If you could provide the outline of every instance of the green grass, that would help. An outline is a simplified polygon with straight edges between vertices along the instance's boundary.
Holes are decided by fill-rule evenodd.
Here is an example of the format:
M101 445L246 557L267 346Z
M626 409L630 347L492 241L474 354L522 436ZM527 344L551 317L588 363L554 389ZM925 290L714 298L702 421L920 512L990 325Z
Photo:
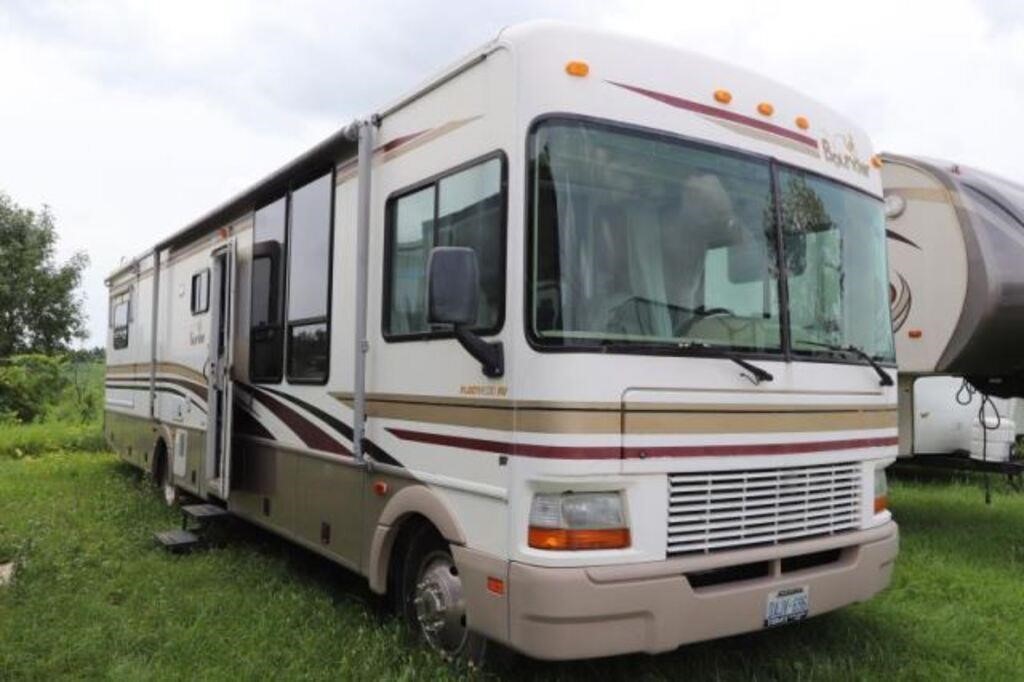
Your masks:
M105 448L101 422L92 421L85 423L47 422L20 425L0 425L0 458L16 458L34 456L56 451L80 451L99 450Z
M266 533L242 525L223 547L186 556L171 556L152 547L151 532L175 526L179 517L164 507L138 476L107 453L79 453L0 461L0 557L15 557L20 564L14 584L0 590L0 678L224 679L228 678L445 679L467 676L409 644L395 622L380 616L362 580ZM892 588L875 600L794 626L688 647L657 657L640 655L566 664L547 664L519 658L482 676L491 678L675 680L1020 679L1024 662L1024 495L998 487L992 507L986 507L977 480L895 483L891 495L903 531L902 550Z

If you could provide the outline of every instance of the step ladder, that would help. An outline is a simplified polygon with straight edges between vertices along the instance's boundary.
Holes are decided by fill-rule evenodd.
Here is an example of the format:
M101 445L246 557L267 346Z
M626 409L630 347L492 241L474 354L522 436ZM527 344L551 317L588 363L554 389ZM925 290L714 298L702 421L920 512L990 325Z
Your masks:
M222 507L206 502L181 506L182 518L181 528L158 532L154 537L157 544L172 553L184 553L196 548L203 544L203 538L201 533L209 522L229 516L229 512Z

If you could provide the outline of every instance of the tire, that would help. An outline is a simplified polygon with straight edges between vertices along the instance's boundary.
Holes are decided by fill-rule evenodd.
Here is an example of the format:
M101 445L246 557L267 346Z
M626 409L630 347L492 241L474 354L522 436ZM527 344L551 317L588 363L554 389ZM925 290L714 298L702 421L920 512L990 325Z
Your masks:
M416 530L407 545L401 566L401 588L400 613L418 640L449 661L466 663L478 666L482 665L487 647L487 638L466 628L466 607L462 584L448 544L433 528L425 526Z

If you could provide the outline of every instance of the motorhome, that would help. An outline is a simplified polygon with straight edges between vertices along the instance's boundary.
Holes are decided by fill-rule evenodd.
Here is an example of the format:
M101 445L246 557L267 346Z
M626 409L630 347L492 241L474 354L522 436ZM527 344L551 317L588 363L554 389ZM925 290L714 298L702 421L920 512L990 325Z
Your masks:
M976 459L1006 460L1021 425L1015 420L1024 391L1024 355L1020 343L1024 325L1024 186L954 162L883 153L882 177L886 207L890 268L890 296L900 378L900 454L906 456L967 451ZM985 403L985 415L979 414L983 395L997 397ZM963 378L973 390L960 386Z
M773 80L669 46L565 25L542 23L510 28L392 104L373 111L111 274L105 435L121 457L153 475L170 501L183 494L207 501L364 575L374 593L386 594L429 645L448 655L472 657L490 640L544 660L670 650L687 643L791 623L875 596L890 582L899 536L886 504L885 468L896 456L897 418L880 165L857 124Z

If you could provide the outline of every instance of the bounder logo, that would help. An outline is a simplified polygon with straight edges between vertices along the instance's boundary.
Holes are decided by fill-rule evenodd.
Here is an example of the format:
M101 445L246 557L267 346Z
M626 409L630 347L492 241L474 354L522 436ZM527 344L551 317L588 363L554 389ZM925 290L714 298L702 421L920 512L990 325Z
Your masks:
M837 134L821 138L821 147L824 160L832 165L852 171L866 177L869 173L869 164L858 157L852 134Z

